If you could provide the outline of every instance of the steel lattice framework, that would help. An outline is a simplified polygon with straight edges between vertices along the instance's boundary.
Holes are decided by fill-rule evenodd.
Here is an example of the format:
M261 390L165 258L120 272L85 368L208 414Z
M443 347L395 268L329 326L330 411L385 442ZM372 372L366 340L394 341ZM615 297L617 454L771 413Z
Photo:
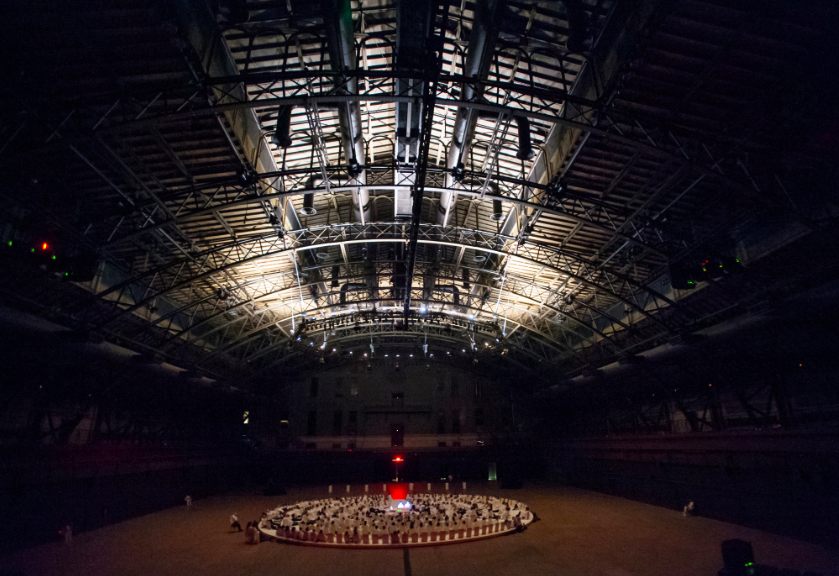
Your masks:
M770 167L787 125L763 129L773 114L769 91L738 117L726 87L704 83L726 66L727 48L692 78L691 90L669 100L637 79L660 64L661 52L690 50L673 38L708 25L702 2L641 2L631 6L608 0L586 0L582 3L421 1L429 17L420 35L400 25L407 3L387 0L331 0L313 8L300 3L248 2L248 22L227 22L199 1L177 0L167 9L139 0L126 11L85 12L70 24L47 15L44 34L73 35L85 28L102 43L124 27L134 26L135 36L118 37L125 50L144 48L150 59L128 58L116 67L117 81L105 74L60 78L52 101L37 84L23 84L3 101L3 162L19 164L17 185L33 193L28 210L41 210L77 250L95 250L102 262L94 281L77 283L86 292L64 309L74 324L137 344L166 358L228 377L254 376L280 365L359 354L377 338L382 347L411 349L418 335L438 353L475 354L499 358L533 370L533 360L569 376L691 331L696 322L715 313L670 287L668 267L746 222L752 212L793 203L798 218L812 222L826 210L815 202L806 215L789 196L795 176ZM794 61L816 45L818 30L809 45L774 39L778 62ZM771 84L768 68L743 57L747 90ZM52 69L47 49L21 42L43 60L35 75ZM703 90L720 97L695 111L692 98ZM33 161L49 155L62 157L56 170ZM781 16L765 16L768 31Z

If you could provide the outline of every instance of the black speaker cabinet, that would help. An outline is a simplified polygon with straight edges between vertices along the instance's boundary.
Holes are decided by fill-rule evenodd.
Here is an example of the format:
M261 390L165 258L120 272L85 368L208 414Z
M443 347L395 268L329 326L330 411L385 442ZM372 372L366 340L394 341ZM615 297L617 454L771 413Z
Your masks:
M730 576L752 576L755 570L754 555L751 543L749 542L737 539L722 541L721 548L725 573Z

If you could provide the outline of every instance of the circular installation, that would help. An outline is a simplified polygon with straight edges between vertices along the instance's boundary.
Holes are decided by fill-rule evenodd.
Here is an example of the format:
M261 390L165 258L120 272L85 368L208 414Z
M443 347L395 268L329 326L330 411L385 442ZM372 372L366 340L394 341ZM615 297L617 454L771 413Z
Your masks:
M392 490L388 494L314 500L278 507L265 513L257 528L266 536L277 541L305 545L369 548L384 548L462 543L524 530L535 518L527 505L514 500L489 496L461 494L407 494Z

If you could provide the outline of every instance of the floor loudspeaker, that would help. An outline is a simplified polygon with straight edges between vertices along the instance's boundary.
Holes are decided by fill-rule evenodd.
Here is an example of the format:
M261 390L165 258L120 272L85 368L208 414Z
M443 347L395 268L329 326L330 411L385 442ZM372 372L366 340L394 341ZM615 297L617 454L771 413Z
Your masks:
M749 542L737 539L723 541L721 545L721 549L724 565L724 569L722 573L728 576L752 576L755 572L754 555L751 543Z

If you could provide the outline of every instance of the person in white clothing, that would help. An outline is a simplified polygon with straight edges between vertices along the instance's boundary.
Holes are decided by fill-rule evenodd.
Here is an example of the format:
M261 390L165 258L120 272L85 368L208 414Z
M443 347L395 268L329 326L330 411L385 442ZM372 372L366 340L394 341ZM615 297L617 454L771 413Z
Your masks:
M240 533L242 531L242 527L239 523L237 514L235 512L231 515L230 520L230 524L231 528L237 529Z

